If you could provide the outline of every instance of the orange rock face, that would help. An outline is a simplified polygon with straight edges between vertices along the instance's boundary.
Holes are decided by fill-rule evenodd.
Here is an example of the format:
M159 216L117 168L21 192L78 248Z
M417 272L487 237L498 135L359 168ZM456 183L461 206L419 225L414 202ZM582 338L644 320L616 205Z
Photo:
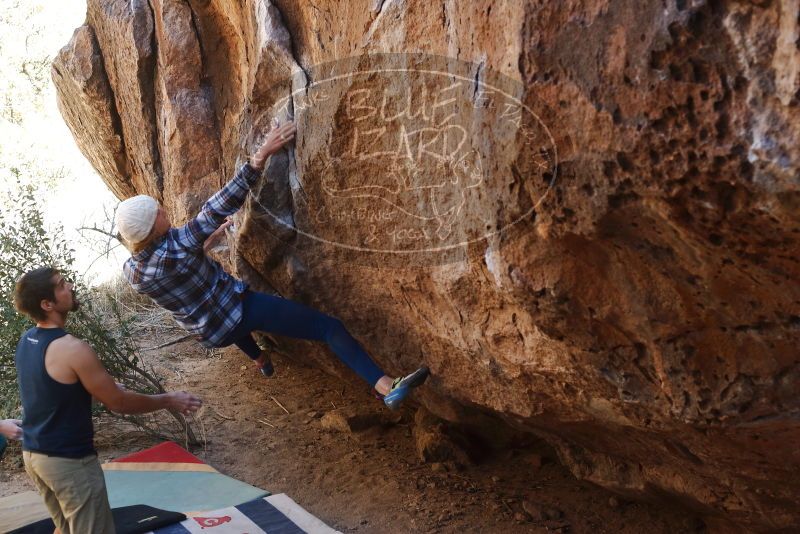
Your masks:
M87 20L54 62L53 74L63 115L84 153L118 197L148 193L162 200L177 224L185 220L231 175L275 121L297 120L297 144L275 156L241 213L234 250L236 271L259 288L269 287L340 317L390 375L410 371L424 360L434 374L418 398L438 416L486 431L497 420L547 439L576 475L631 496L679 499L715 520L760 529L800 529L800 178L800 34L797 2L644 1L472 2L197 0L90 0ZM321 347L286 342L298 355L339 372Z

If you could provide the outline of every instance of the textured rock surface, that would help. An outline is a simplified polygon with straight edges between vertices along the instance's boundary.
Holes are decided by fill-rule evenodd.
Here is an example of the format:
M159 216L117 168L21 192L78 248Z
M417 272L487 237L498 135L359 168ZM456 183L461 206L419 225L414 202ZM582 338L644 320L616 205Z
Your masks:
M179 224L230 175L273 119L295 114L299 127L296 147L272 158L265 180L244 209L235 246L237 270L257 287L270 287L340 317L390 373L406 372L423 359L435 373L420 399L437 415L486 431L494 418L546 438L576 475L634 497L675 498L707 514L711 521L731 521L757 529L800 529L800 355L800 178L798 0L707 2L697 1L421 2L387 0L291 2L200 0L90 0L87 21L55 61L54 74L62 111L82 150L118 196L147 192L161 198ZM379 52L437 54L467 63L449 116L467 140L455 163L408 147L425 172L395 157L346 157L361 131L348 91L382 80L355 79L317 91L322 63ZM411 211L428 243L470 243L446 257L408 254L414 246L401 242L397 215ZM508 120L505 106L485 104L483 83L520 80L507 88L539 119ZM437 84L388 75L391 104L413 99L410 111L428 110L420 88L441 90ZM393 213L382 219L319 217L320 208L349 204L368 210L380 205ZM347 191L380 191L424 177L437 179L410 195L342 196ZM392 238L397 254L357 252L352 244L368 242L371 230ZM325 367L328 357L318 346L289 344ZM445 131L443 120L414 137ZM420 197L422 191L446 192L442 197ZM331 246L304 233L350 246Z

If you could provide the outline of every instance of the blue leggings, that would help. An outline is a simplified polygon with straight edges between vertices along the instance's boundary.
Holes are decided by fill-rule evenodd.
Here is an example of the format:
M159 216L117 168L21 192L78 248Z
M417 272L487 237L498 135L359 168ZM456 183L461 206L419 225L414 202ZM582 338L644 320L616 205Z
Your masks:
M243 313L242 320L221 346L235 344L252 359L259 358L261 350L251 335L254 330L294 338L326 342L340 360L372 386L385 374L375 363L355 339L348 332L341 321L297 302L274 296L248 290L243 296Z

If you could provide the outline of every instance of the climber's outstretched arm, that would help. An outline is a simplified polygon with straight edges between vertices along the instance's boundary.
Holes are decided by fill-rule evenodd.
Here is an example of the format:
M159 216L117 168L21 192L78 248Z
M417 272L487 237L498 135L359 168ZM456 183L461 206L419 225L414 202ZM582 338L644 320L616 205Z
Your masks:
M213 232L223 224L227 216L231 215L241 208L251 187L257 180L261 176L266 160L294 138L296 128L293 122L289 122L272 130L266 137L265 141L256 153L237 172L233 179L205 203L196 217L178 229L178 242L187 248L202 248L204 242Z

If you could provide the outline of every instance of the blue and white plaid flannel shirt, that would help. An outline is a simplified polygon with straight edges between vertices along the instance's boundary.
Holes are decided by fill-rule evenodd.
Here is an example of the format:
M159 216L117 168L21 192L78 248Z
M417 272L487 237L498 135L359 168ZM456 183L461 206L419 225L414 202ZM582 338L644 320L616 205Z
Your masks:
M251 187L262 174L246 163L240 168L235 177L205 203L197 216L182 227L170 229L165 236L129 258L123 266L124 274L134 290L151 298L160 306L170 311L177 322L190 333L197 334L202 344L209 347L219 346L241 321L242 313L241 295L247 288L246 284L225 272L219 264L205 255L203 247L204 241L224 222L226 217L236 212L242 206Z

